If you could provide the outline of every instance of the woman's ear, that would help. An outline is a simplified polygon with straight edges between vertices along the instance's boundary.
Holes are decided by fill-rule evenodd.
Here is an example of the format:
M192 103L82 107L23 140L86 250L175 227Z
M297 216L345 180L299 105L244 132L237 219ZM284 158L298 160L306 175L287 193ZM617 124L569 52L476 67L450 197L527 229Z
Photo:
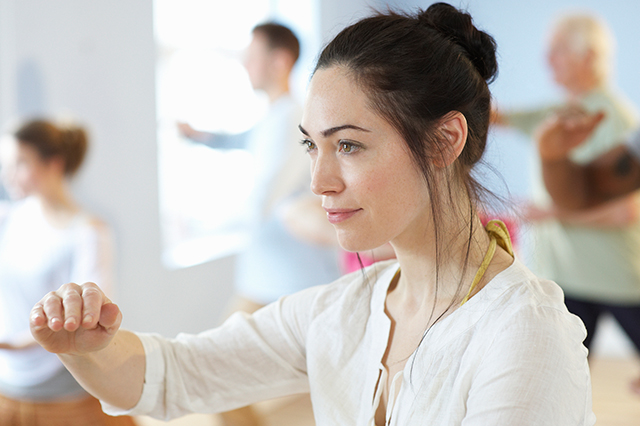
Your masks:
M60 155L55 155L46 161L47 167L55 173L64 176L65 172L65 162L64 158Z
M442 136L444 136L446 143L441 153L441 155L435 158L434 162L437 167L444 168L452 164L458 158L465 146L467 138L468 130L466 118L461 112L455 111L451 111L442 118L438 128Z
M282 73L288 76L292 69L295 63L295 60L291 52L283 48L277 48L272 51L272 62L271 66L275 69L278 69L280 73Z

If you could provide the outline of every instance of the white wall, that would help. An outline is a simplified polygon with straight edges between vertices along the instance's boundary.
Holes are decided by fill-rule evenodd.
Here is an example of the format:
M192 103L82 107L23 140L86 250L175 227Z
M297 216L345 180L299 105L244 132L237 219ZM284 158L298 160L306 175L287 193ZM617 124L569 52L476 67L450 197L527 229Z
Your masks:
M373 9L376 4L376 0L318 0L319 15L322 46L329 42L338 32L348 25L369 14Z

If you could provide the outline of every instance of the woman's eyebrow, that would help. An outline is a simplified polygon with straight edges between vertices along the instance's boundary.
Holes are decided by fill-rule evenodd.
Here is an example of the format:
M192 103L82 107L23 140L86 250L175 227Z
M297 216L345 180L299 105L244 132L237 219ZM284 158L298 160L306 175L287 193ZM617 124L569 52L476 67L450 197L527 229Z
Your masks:
M308 132L300 125L298 125L298 127L301 133L305 135L305 136L309 136Z
M359 127L354 125L347 124L345 125L330 128L321 132L320 132L323 137L327 137L339 131L347 129L351 129L360 131L365 132L370 132L370 130ZM298 128L304 135L309 136L309 133L299 124Z

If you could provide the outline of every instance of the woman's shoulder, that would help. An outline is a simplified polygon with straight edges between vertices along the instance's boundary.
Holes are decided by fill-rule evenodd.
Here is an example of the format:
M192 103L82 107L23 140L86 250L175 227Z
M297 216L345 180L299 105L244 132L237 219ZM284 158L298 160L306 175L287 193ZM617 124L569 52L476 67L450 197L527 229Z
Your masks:
M389 283L397 269L392 262L380 262L364 269L348 274L329 284L312 287L282 298L277 302L265 308L266 314L278 312L278 316L286 319L282 322L287 324L293 334L299 336L300 341L306 340L308 336L328 336L328 333L337 333L332 337L339 338L348 329L352 337L366 329L366 325L371 317L373 308L383 314L384 304L384 296Z
M100 233L110 232L110 228L106 221L94 214L85 210L80 210L77 214L75 219L74 224L77 228L89 230L93 232Z
M68 229L74 237L74 240L79 244L92 246L97 245L101 246L105 244L111 244L113 240L113 234L111 228L106 221L95 215L84 210L81 210L76 216L71 225Z
M40 214L40 210L36 200L30 196L26 198L11 200L0 200L0 224L4 221L9 220L9 218L18 218L22 221L29 221L33 219L33 217Z
M338 297L342 298L356 296L362 293L373 294L381 287L386 287L398 268L398 263L396 259L377 262L363 268L344 275L332 283L326 286L325 293L328 297Z
M511 266L496 276L492 282L486 288L487 292L483 295L486 309L484 317L485 321L493 322L496 327L501 328L522 329L555 330L560 334L567 332L583 333L584 327L578 318L568 311L564 303L564 294L562 290L555 282L538 277L516 259Z
M555 305L563 303L562 298L563 298L562 291L559 286L552 281L538 277L521 262L515 258L511 265L496 275L485 288L487 291L485 295L487 299L491 299L492 303L501 303L508 304L516 300Z
M344 275L331 283L309 288L284 298L287 302L296 305L305 306L311 316L315 317L329 310L356 310L369 307L373 298L384 297L389 283L398 267L397 260L388 260L375 263L363 269Z

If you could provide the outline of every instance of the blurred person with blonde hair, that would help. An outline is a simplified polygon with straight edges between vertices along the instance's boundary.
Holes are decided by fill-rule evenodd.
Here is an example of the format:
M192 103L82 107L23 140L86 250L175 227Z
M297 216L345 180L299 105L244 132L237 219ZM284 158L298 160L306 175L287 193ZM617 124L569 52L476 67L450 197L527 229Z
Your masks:
M583 209L570 209L551 198L540 174L535 180L534 203L524 214L534 223L534 253L537 273L558 283L564 289L567 307L584 321L588 334L584 345L590 348L598 320L603 313L612 313L639 350L640 348L640 265L640 224L638 220L638 196L634 193ZM533 137L547 119L556 114L569 114L573 110L604 113L601 123L582 145L573 147L566 155L575 165L584 165L611 149L621 144L625 137L637 124L636 112L623 96L613 91L610 79L614 40L606 24L596 17L585 14L563 16L556 24L549 40L548 61L555 81L564 90L566 99L563 104L525 111L495 113L494 122L515 128Z
M23 123L14 133L5 135L0 144L0 163L4 187L13 200L2 203L0 213L0 424L16 426L83 426L134 425L131 417L112 417L104 414L98 401L83 390L55 355L42 348L29 333L28 323L30 307L42 293L53 291L60 281L99 282L105 291L109 292L112 279L112 245L110 232L106 224L86 211L76 203L69 188L69 181L82 165L88 145L87 134L83 128L72 124L60 124L38 119Z

